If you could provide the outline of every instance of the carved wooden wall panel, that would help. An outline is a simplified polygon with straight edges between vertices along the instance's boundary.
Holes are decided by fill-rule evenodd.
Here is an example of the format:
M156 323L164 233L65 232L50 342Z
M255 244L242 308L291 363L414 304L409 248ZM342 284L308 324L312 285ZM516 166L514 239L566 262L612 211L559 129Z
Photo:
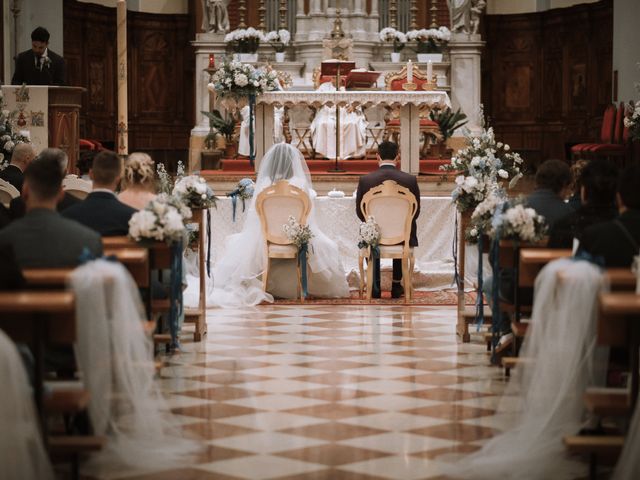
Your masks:
M522 150L533 163L552 157L564 158L568 144L584 141L594 141L597 137L602 114L611 97L612 39L613 31L612 0L532 14L485 16L485 38L487 42L482 63L482 94L485 111L497 133L515 148Z
M159 15L129 12L127 20L128 31L129 151L142 150L162 152L161 161L177 155L184 159L187 151L190 131L193 125L193 84L194 74L190 41L194 27L188 15ZM69 84L86 87L81 116L81 137L110 142L114 141L117 109L115 66L116 68L116 42L115 9L64 0L64 50Z

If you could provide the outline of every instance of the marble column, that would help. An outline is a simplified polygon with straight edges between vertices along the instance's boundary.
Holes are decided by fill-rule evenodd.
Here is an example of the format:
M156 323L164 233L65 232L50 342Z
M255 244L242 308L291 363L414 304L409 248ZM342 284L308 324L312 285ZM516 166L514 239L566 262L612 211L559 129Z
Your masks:
M460 107L469 119L468 128L474 132L480 129L479 109L481 102L481 51L485 43L481 39L481 35L453 34L452 40L449 44L449 51L451 66L451 98L454 109Z

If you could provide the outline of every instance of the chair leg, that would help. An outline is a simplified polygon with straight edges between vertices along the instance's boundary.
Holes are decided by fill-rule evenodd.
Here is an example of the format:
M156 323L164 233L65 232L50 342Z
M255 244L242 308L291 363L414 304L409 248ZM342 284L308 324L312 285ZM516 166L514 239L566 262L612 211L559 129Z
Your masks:
M402 271L404 287L405 302L408 301L408 297L410 293L409 291L408 284L409 286L408 279L408 258L404 257L402 259Z
M359 270L360 274L359 283L359 298L361 299L363 298L365 282L364 275L364 257L360 256L359 259Z
M296 257L295 262L296 260L297 278L297 297L301 299L299 300L304 303L304 299L302 287L302 276L300 264L298 257Z
M409 284L409 291L408 289L409 295L408 300L413 300L414 295L413 286L413 279L412 275L414 270L415 259L412 254L409 259L409 270L407 280L408 278Z
M264 292L267 292L268 280L268 276L270 265L270 259L267 255L267 264L265 269L263 272L263 288Z
M372 297L373 277L373 268L371 255L370 254L367 258L367 279L366 283L367 299L368 300L370 301Z

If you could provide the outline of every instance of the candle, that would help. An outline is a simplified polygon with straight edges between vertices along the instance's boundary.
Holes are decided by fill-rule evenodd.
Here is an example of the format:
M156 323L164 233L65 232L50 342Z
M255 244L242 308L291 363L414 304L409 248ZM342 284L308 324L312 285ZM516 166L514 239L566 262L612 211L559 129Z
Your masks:
M411 60L409 60L407 66L407 82L409 83L413 83L413 65Z
M212 53L210 54L209 55L209 68L211 69L215 68L215 61L214 54Z
M118 0L117 5L117 62L118 66L117 77L118 121L117 129L118 131L118 139L116 148L118 155L128 155L128 103L127 80L127 7L126 0Z
M433 61L429 60L427 66L427 80L430 84L432 82L433 68L432 62Z

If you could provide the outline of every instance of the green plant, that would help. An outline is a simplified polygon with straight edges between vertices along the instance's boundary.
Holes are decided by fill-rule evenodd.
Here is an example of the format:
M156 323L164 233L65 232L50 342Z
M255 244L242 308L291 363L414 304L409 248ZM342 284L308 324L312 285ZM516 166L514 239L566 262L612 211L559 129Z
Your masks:
M430 111L430 119L438 124L445 141L452 136L455 131L468 123L467 117L465 113L461 112L460 107L454 112L448 107L444 109L434 109Z
M211 112L205 111L200 112L209 118L209 123L211 128L216 130L219 134L223 135L228 142L231 142L236 125L236 119L232 114L227 114L224 118L218 109ZM205 139L205 142L215 141L215 136L214 132L210 132Z

